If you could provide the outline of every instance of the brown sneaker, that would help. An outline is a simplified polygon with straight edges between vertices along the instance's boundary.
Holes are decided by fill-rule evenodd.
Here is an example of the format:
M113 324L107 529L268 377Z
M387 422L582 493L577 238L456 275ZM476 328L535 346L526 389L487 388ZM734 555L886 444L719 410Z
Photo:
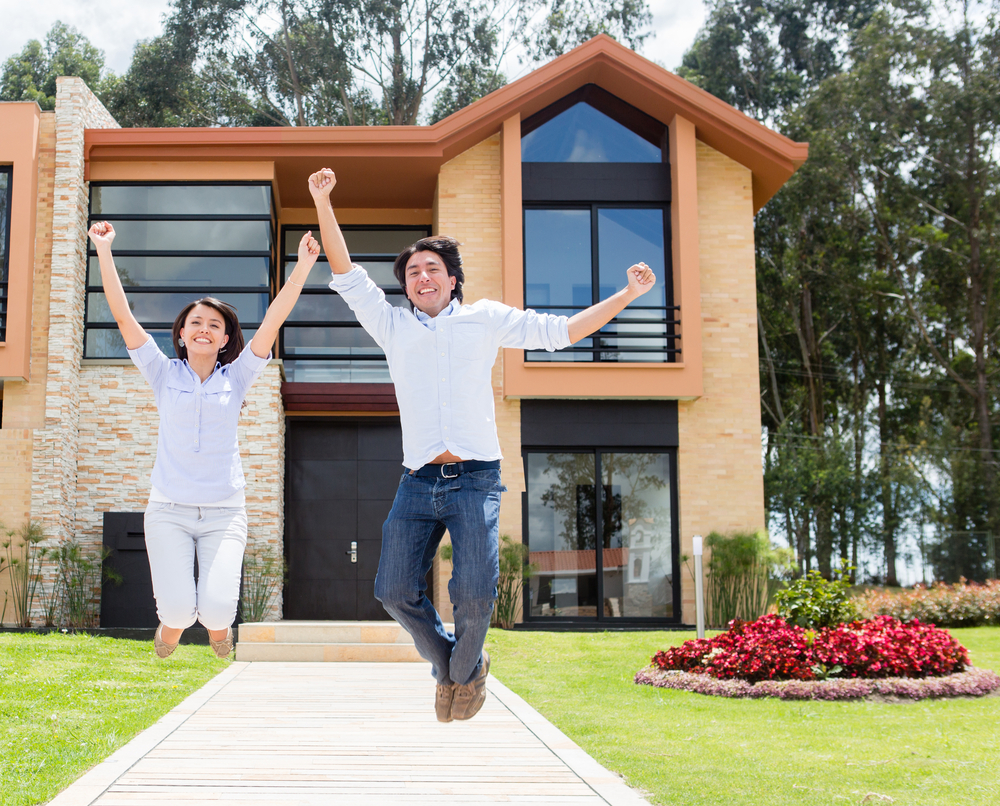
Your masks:
M444 683L438 683L436 687L435 708L436 714L438 721L447 723L453 720L452 709L453 699L456 687L454 683L450 681Z
M221 641L215 641L209 636L209 642L212 649L218 658L223 659L227 657L233 650L234 645L232 628L230 626L227 630L226 637Z
M462 685L455 685L451 713L454 720L466 720L472 718L482 707L486 698L486 679L488 674L490 662L488 653L483 649L480 673L469 683Z
M155 653L159 658L163 659L169 656L176 648L179 642L167 643L161 638L162 623L160 623L157 628L154 634L154 649Z

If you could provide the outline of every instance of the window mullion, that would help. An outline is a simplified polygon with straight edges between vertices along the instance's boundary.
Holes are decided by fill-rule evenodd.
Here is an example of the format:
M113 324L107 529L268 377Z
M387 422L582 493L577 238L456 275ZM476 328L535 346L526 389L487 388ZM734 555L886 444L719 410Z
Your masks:
M595 486L596 500L595 549L596 553L595 560L597 599L595 616L597 621L603 621L604 585L603 561L604 557L604 540L603 527L604 523L603 510L604 506L603 479L601 460L602 454L600 450L594 450L596 482Z
M592 264L592 305L600 302L600 280L598 225L598 205L594 203L591 207L591 242ZM598 329L592 336L593 362L600 362L600 338Z

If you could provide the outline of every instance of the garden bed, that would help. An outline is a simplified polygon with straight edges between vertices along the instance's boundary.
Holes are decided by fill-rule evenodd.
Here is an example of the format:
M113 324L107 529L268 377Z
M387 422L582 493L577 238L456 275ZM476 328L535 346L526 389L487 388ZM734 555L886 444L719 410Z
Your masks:
M986 696L1000 689L1000 675L971 667L967 650L946 631L914 620L905 623L888 615L815 629L799 627L774 614L751 621L734 620L727 631L709 639L696 639L655 653L649 666L636 674L635 683L740 699L770 697L798 700L909 699Z
M964 671L944 676L918 679L897 677L873 679L779 680L765 680L755 683L737 679L720 680L707 675L674 670L664 670L651 666L636 673L635 683L728 698L838 701L863 699L881 701L914 701L943 698L996 696L1000 691L1000 676L991 671L969 667Z

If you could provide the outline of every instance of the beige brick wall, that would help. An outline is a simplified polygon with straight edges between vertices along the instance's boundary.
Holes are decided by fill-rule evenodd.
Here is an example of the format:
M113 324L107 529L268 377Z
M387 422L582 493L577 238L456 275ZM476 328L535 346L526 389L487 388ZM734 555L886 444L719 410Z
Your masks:
M0 523L8 529L17 529L31 517L33 443L34 429L44 427L52 237L53 197L55 170L55 113L41 113L39 125L39 153L36 225L32 296L33 301L30 369L28 381L5 381L3 392L3 420L0 432ZM0 576L0 603L9 592L9 576L4 574ZM4 623L12 623L12 613L8 605Z
M695 401L679 401L679 443L678 462L681 553L691 555L692 535L764 527L763 478L761 462L754 241L751 172L705 144L697 142L697 159L704 394ZM686 567L682 572L682 618L685 623L695 623L693 581Z
M435 209L434 233L455 236L460 241L465 275L464 302L471 303L484 298L502 300L501 174L500 134L488 138L445 164L439 173ZM503 497L500 518L500 532L521 541L521 493L525 490L521 451L520 426L520 403L516 400L504 400L502 394L503 360L501 351L497 358L492 377L498 434L503 457L502 476L508 491ZM435 603L445 620L451 619L451 608L447 593L450 565L435 563Z

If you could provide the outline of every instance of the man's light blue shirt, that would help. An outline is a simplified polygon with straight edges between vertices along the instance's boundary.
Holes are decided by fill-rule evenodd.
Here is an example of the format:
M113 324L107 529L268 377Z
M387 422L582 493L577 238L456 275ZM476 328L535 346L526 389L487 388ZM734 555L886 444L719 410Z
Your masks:
M455 300L436 317L388 304L383 293L360 266L355 266L348 274L334 274L329 286L344 298L360 322L386 354L400 412L405 467L415 470L446 451L467 460L496 460L502 458L496 430L492 370L499 347L554 350L569 346L568 317L524 311L487 299L464 306Z
M157 452L151 477L152 487L173 502L188 504L207 504L229 500L245 487L237 435L238 418L245 395L270 360L270 354L265 358L256 357L248 343L237 358L225 366L218 364L212 375L202 383L186 360L169 359L150 337L141 347L129 351L129 355L153 390L160 418L158 432Z

